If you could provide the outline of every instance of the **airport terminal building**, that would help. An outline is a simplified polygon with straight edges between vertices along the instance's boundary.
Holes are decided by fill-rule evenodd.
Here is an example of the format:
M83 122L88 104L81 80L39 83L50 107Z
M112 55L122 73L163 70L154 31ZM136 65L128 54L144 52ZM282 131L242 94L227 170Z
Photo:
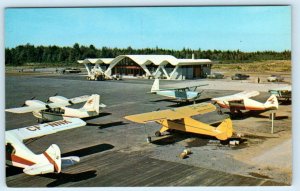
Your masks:
M176 79L178 80L204 78L207 75L211 73L212 60L206 59L178 59L171 55L121 55L114 58L89 58L82 60L78 60L78 63L84 64L87 70L89 75L91 75L95 72L99 72L110 78L114 75L120 74L125 77L148 78L153 77L151 78Z

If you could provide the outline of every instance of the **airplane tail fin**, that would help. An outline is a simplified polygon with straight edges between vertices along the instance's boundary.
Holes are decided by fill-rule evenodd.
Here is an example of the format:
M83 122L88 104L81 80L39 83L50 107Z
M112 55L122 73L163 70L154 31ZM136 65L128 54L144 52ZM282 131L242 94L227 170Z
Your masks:
M275 95L271 95L267 100L264 105L266 109L268 109L273 110L271 109L277 110L278 108L278 104L279 106L277 98Z
M100 99L100 95L96 94L91 95L90 97L82 108L83 109L85 109L87 111L97 111L95 112L99 113ZM102 104L100 104L104 106L106 105Z
M48 173L57 172L57 173L61 172L61 153L59 147L55 144L53 144L42 154L41 155L45 161L45 162L32 165L25 168L24 168L23 172L26 174L31 175L44 174Z
M217 132L218 130L218 134L216 136L217 139L222 140L226 140L232 136L233 132L232 122L230 118L228 118L224 120L216 129Z
M155 79L151 89L151 93L155 93L155 92L159 91L159 79Z

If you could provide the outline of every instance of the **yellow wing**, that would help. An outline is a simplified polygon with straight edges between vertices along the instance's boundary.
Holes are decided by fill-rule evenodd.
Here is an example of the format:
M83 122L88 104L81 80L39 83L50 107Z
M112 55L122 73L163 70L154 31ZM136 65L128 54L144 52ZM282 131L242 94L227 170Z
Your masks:
M140 123L145 123L151 121L155 121L164 119L173 120L177 119L181 119L183 118L206 113L214 111L216 107L210 103L200 103L202 104L197 104L188 106L180 107L180 108L164 110L145 113L134 115L126 116L125 119L135 122Z

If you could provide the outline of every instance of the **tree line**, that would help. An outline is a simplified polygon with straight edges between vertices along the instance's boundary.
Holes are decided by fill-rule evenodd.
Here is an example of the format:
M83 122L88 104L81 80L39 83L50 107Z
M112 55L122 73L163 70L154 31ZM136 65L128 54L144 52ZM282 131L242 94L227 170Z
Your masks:
M35 46L30 44L20 45L14 48L5 48L5 65L12 65L19 66L28 63L35 64L33 63L62 64L73 64L77 63L77 60L81 60L87 58L113 58L119 55L130 54L155 54L172 55L178 58L191 58L193 53L195 58L202 58L209 59L221 63L234 63L259 61L268 60L291 60L291 51L288 50L280 52L270 51L243 52L239 50L228 50L224 51L218 50L203 50L199 49L195 50L187 48L180 50L164 49L156 47L157 48L152 48L134 49L130 47L126 48L114 48L104 47L97 49L94 45L84 46L76 43L71 47L47 46Z

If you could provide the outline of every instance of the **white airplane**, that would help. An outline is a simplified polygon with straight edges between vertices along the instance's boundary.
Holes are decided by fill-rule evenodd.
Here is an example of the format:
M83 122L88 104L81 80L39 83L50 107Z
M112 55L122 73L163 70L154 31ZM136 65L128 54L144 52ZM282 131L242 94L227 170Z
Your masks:
M201 86L206 86L207 84L200 85L187 87L180 88L176 88L160 89L159 84L159 79L155 79L151 89L151 93L153 93L170 98L176 99L176 100L180 102L183 101L194 101L194 103L196 99L200 97L202 92L197 92L196 89Z
M15 108L7 109L4 111L15 113L25 113L32 112L34 116L38 119L38 122L49 121L54 121L63 119L65 117L86 118L90 117L99 116L100 108L106 107L106 105L100 103L100 97L97 93L90 96L86 95L70 99L60 96L53 96L48 99L53 103L46 103L39 100L28 100L24 102L26 106ZM66 107L66 106L81 103L86 101L85 105L81 108L78 109Z
M17 167L22 168L24 173L30 175L34 175L50 173L54 172L59 173L61 172L62 168L76 164L80 161L79 157L73 156L65 157L61 158L61 153L59 148L56 144L52 144L46 151L41 154L34 154L22 141L50 134L56 133L60 131L67 130L87 125L85 122L78 118L66 118L66 119L58 121L36 125L31 126L12 130L5 131L6 141L6 164L9 166L13 166Z
M259 95L259 91L244 91L239 93L227 96L215 98L211 100L216 103L221 107L219 108L228 108L232 114L239 113L237 114L242 114L241 110L261 111L268 110L274 110L278 109L278 101L275 95L271 95L267 100L265 103L262 103L249 98L252 97Z

